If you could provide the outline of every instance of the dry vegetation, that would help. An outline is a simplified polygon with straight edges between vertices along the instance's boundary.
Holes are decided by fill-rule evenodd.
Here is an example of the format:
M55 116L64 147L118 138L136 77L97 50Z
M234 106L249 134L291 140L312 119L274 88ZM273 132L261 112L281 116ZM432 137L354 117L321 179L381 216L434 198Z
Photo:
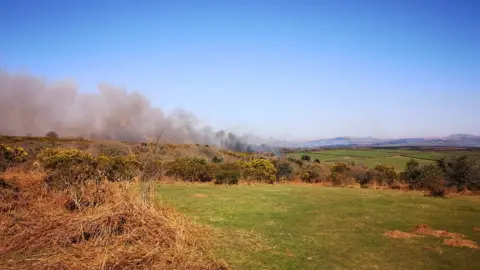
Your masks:
M109 166L100 166L92 156L75 149L47 149L40 152L34 166L27 164L17 165L27 157L19 149L3 147L2 162L6 171L2 174L0 189L0 264L3 269L224 269L226 266L213 260L210 251L209 230L193 223L170 208L155 204L153 200L143 200L137 184L130 182L119 182L108 177ZM52 179L63 184L52 184ZM115 159L114 166L118 165Z
M197 225L171 209L155 203L155 181L168 179L179 182L212 182L216 184L261 183L270 184L297 181L347 187L384 187L428 190L431 195L443 196L449 186L459 190L477 190L480 186L477 172L480 167L478 161L460 157L449 160L441 159L434 165L421 166L413 161L407 163L403 174L397 174L393 167L378 165L371 169L354 163L325 164L317 160L313 161L307 156L297 159L291 157L287 159L276 157L269 153L257 154L233 152L206 145L183 145L161 144L159 140L136 144L108 141L88 141L81 139L62 139L52 136L43 138L2 137L2 142L10 143L0 146L0 262L3 268L10 269L32 268L37 269L223 269L227 265L214 260L208 229ZM395 231L385 233L391 237L402 238L441 234L446 244L472 247L473 242L451 233L435 231L425 227L410 233ZM205 194L195 194L194 198L207 198Z

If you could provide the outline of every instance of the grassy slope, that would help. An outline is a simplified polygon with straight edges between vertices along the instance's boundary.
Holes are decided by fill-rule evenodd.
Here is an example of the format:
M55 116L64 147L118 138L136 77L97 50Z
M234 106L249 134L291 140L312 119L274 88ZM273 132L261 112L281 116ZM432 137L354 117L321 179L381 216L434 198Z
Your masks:
M446 199L424 197L418 192L403 192L362 189L330 188L314 186L275 185L220 187L208 185L162 185L158 187L159 198L183 212L196 218L200 222L219 228L222 244L218 253L237 269L480 269L480 251L464 248L457 248L444 245L440 239L431 238L401 239L392 239L382 235L384 231L397 229L408 231L417 224L426 223L434 228L463 233L475 241L480 242L480 234L473 231L472 226L480 226L480 199L476 197L461 197ZM200 198L194 194L203 194L208 197ZM442 254L432 249L441 248Z
M326 150L314 152L300 152L289 154L298 158L305 154L309 155L313 159L318 159L321 161L329 163L353 161L371 168L378 164L381 164L389 166L394 166L397 172L403 171L406 163L412 158L416 159L421 164L428 164L446 155L463 155L461 154L474 155L480 153L479 151L469 152L455 151L457 152L446 152L424 151L401 149L386 150L382 149L335 149L331 150Z

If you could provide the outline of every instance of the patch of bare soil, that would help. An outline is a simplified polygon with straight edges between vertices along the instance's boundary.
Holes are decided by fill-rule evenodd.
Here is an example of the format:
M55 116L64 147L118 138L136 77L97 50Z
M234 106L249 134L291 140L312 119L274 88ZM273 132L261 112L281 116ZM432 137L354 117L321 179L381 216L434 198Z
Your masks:
M207 195L199 193L195 194L192 196L195 198L204 198L209 197Z
M393 230L395 231L388 231L383 234L384 235L393 238L409 238L420 237L424 237L421 235L414 234L412 233L404 232L397 230Z
M426 224L420 224L415 228L414 233L420 234L423 235L428 235L439 238L448 238L461 239L466 237L467 236L458 233L454 233L442 230L434 230Z
M480 249L480 246L475 242L471 240L463 239L459 239L451 238L449 239L444 239L444 243L450 246L459 247L466 247L474 249Z

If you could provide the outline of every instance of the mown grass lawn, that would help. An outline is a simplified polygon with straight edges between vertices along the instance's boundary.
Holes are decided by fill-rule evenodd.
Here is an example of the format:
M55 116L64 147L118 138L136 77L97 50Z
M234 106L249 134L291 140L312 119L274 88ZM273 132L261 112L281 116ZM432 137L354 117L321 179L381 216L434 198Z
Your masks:
M416 225L425 223L436 229L441 229L464 234L480 244L480 233L474 231L472 227L480 227L480 197L431 198L422 196L420 192L409 192L384 190L337 188L316 186L294 185L217 186L211 185L172 185L162 184L157 187L158 199L172 206L201 223L212 226L218 234L217 256L224 258L229 265L236 269L480 269L480 251L467 248L451 247L442 243L442 239L430 237L406 239L393 239L382 235L385 231L394 230L411 231Z

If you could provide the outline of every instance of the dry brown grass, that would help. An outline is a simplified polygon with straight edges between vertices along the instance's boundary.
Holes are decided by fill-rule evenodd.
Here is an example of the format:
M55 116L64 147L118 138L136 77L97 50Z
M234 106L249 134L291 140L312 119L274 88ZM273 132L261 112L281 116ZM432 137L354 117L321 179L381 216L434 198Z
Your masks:
M448 238L461 239L466 237L467 236L458 233L454 233L442 230L434 230L431 228L426 224L421 224L416 227L414 232L418 234L427 235L428 235L439 238Z
M91 206L81 210L70 211L65 206L69 199L65 193L44 189L43 184L43 174L34 172L20 172L12 170L3 175L11 186L0 189L1 214L0 219L0 264L2 269L225 269L225 264L214 261L210 253L209 232L206 228L196 225L171 209L145 203L138 197L138 188L133 184L112 183L108 182L102 184L100 188L105 196L105 200L95 207Z
M444 239L444 243L450 246L459 247L466 247L474 249L480 249L480 245L479 245L475 242L471 240L463 239L449 238L451 239Z
M410 238L419 237L423 237L423 236L411 233L399 231L400 230L396 230L392 231L388 231L383 234L384 235L393 238Z
M462 234L450 232L442 230L435 230L426 224L417 225L412 233L404 232L397 230L392 231L388 231L383 234L392 238L405 238L422 237L426 235L431 236L438 238L444 238L443 243L450 246L459 247L466 247L474 249L480 249L480 245L474 241L466 239L465 240L466 236ZM441 248L439 253L442 253ZM425 247L428 249L430 247Z

